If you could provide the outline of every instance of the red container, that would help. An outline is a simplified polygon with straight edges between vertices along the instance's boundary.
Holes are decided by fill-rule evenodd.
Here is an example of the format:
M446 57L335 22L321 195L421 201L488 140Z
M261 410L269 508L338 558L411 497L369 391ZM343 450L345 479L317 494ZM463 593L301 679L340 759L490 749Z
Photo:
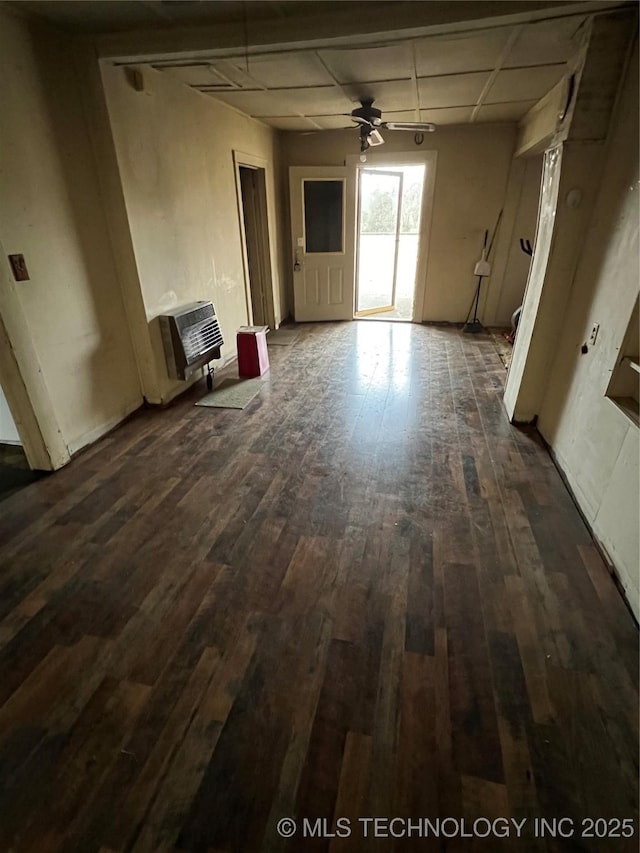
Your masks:
M261 376L269 370L269 361L266 337L267 327L241 327L237 333L238 371L240 377L249 378Z

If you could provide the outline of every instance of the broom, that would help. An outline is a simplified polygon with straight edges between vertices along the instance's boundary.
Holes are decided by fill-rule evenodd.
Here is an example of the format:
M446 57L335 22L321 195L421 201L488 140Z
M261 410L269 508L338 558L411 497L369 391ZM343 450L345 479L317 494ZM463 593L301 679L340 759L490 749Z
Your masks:
M463 327L463 332L468 333L478 333L483 331L483 327L478 318L477 315L482 279L491 274L491 267L488 261L503 212L501 208L492 236L488 249L487 251L488 230L485 230L484 241L481 259L476 264L474 270L474 274L477 278L476 292L474 298L474 313L473 318L470 322L467 315L467 321Z

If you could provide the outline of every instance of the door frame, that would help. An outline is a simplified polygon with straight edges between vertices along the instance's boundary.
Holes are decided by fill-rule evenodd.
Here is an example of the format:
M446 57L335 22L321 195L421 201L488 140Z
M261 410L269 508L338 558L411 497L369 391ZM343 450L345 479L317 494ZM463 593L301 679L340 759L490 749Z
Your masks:
M437 150L427 150L416 152L384 152L378 148L368 150L366 163L360 162L360 155L347 155L346 162L350 181L357 187L359 178L358 171L372 166L392 169L397 166L425 165L422 200L414 299L411 322L418 323L422 322L427 282L428 262L432 225L435 188L437 173ZM355 300L354 302L354 318L355 316Z
M245 291L245 296L248 324L253 326L253 312L250 282L250 270L247 249L247 237L245 228L240 167L251 169L261 174L256 187L261 214L258 218L258 237L260 260L262 268L262 284L267 325L272 329L277 329L281 320L281 309L279 295L275 290L278 282L273 226L275 219L275 209L272 189L273 181L270 165L267 160L254 155L233 149L234 173L239 222Z
M29 465L33 470L57 470L71 459L70 451L63 438L54 410L48 387L44 381L42 368L9 266L5 249L0 242L0 310L0 381Z

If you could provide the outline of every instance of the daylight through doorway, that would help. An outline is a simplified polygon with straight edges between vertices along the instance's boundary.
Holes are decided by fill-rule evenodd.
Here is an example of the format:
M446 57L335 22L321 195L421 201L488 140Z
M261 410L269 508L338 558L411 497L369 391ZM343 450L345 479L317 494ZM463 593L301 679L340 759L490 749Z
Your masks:
M418 255L421 210L425 169L423 165L359 169L359 204L355 315L363 318L393 320L412 320Z

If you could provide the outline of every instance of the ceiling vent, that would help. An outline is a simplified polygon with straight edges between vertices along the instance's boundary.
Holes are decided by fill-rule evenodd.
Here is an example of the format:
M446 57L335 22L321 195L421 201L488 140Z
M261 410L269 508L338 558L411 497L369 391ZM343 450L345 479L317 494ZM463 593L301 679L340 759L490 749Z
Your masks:
M236 90L242 88L231 80L214 66L208 63L190 63L184 62L170 62L154 63L153 67L157 70L168 72L182 82L190 86L208 92Z

